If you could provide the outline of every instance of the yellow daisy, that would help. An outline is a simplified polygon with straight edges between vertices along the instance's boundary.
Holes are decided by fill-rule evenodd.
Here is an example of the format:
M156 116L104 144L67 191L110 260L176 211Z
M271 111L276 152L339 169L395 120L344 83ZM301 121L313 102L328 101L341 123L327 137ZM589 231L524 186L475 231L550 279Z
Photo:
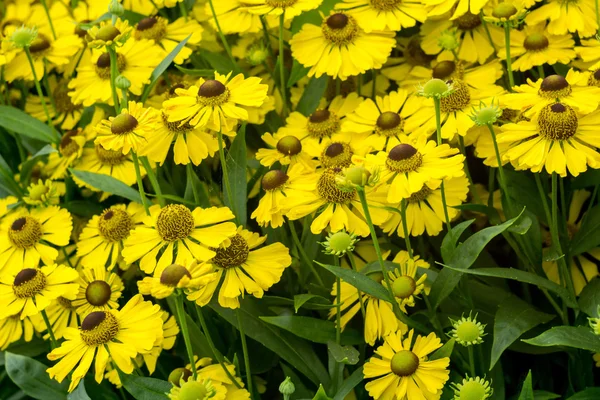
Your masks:
M421 36L417 34L410 37L401 37L397 38L397 43L392 55L381 70L381 74L389 79L396 81L400 87L407 90L411 93L415 91L415 87L423 80L415 80L411 79L414 70L423 67L428 68L435 57L424 52L421 46Z
M157 340L158 344L156 342L151 351L147 353L142 353L141 356L150 374L154 373L158 359L163 349L164 350L169 350L173 348L177 337L180 331L174 316L170 316L166 311L162 311L161 317L163 322L162 331L163 329L163 336L162 340Z
M182 377L181 381L178 384L173 386L167 394L168 398L172 400L184 400L190 398L201 400L207 400L212 399L216 400L221 399L225 399L228 391L219 383L214 383L209 379L197 377L196 378L190 377L186 380Z
M122 254L126 262L130 264L140 259L140 269L149 275L156 269L162 270L169 265L173 264L186 265L188 261L195 259L203 261L210 259L216 255L216 248L236 234L236 225L232 222L225 222L233 219L234 215L228 207L214 207L205 209L198 207L192 211L182 205L176 204L171 204L162 208L157 205L150 207L151 215L144 218L144 225L135 228L125 242Z
M320 6L323 0L243 0L244 6L241 8L253 14L262 15L269 14L278 16L284 13L284 19L287 20L294 18L304 12L315 9Z
M79 286L79 290L75 299L72 300L72 304L78 314L84 317L94 311L105 311L118 308L118 301L124 288L121 278L116 274L107 270L102 266L97 265L91 268L82 268L79 273L79 278L77 282Z
M23 201L27 204L35 206L42 206L55 205L59 204L61 195L64 195L53 181L40 179L35 183L31 183L28 189L27 195L23 197Z
M1 220L8 215L15 209L11 206L15 204L19 201L17 197L11 196L7 196L7 197L0 199L0 220Z
M79 317L75 309L72 304L72 301L64 297L59 297L54 301L45 309L54 335L57 340L63 338L66 328L77 328L79 323ZM44 325L41 329L42 331L46 329Z
M109 20L100 22L100 25L95 25L88 29L85 36L87 43L90 48L99 49L108 46L122 46L129 38L131 34L132 28L127 20L123 20L118 18L114 24Z
M0 300L4 306L0 309L0 319L19 314L21 319L36 315L50 305L52 301L60 297L64 297L71 300L75 298L79 285L75 282L78 277L77 271L69 267L62 265L53 264L39 268L25 268L14 274L6 273L0 279Z
M410 258L407 251L402 250L394 257L393 262L400 265L388 273L395 299L402 311L406 313L406 307L414 307L415 303L415 299L420 293L424 291L428 293L428 288L424 285L427 278L426 272L417 278L418 268L428 269L431 264L421 259L417 254Z
M487 4L488 0L424 0L423 3L429 11L428 14L429 17L440 17L449 12L452 14L449 20L454 20L462 16L467 13L478 15L485 5Z
M136 40L145 39L153 40L167 52L165 53L171 53L178 44L187 37L190 36L185 46L179 52L173 61L179 65L189 58L192 52L192 46L198 44L202 37L203 27L194 20L183 17L179 18L171 23L166 19L162 17L148 17L141 20L136 26L133 36Z
M13 343L22 340L25 342L30 342L33 338L35 332L41 332L44 328L44 324L42 320L39 316L28 317L22 320L20 319L19 315L14 315L1 319L0 320L0 351L4 351Z
M292 132L281 127L275 134L268 133L262 134L261 139L271 148L259 148L255 156L258 161L265 167L272 167L276 162L284 166L288 165L291 167L298 165L307 170L314 170L317 164L309 153L304 149L301 141L304 137L303 131L297 130ZM301 137L295 136L300 134Z
M58 256L58 250L51 246L65 246L69 243L72 226L71 214L67 210L54 206L45 208L36 208L29 210L22 208L15 211L2 220L0 228L0 271L4 274L15 274L23 268L33 268L37 267L41 259L44 264L52 265Z
M336 9L346 10L349 14L356 18L357 23L365 32L391 30L396 31L415 26L416 22L424 22L427 17L427 11L421 1L407 0L346 0L336 5Z
M188 294L187 299L195 302L201 306L206 305L211 299L221 280L223 280L218 296L219 304L223 307L235 309L240 307L239 296L243 298L246 292L258 298L262 298L265 291L280 280L285 268L291 265L291 259L288 248L281 243L277 242L258 248L267 240L266 236L261 237L258 233L254 233L239 227L235 235L215 249L215 256L209 260L217 274L217 279L203 287Z
M572 62L573 66L581 70L587 70L592 66L600 61L600 54L599 50L600 45L600 41L593 39L582 39L580 42L582 46L575 46L574 49L577 54L578 58Z
M48 83L52 99L45 97L45 103L54 105L54 115L51 122L55 125L59 125L61 129L66 130L74 129L81 117L83 112L83 105L73 105L71 98L68 94L68 82L65 78L58 81L56 76L50 75L48 78ZM24 110L29 114L46 123L46 115L42 105L40 97L33 95L28 95Z
M162 328L163 324L160 307L149 302L143 301L142 295L134 295L121 310L97 311L88 314L83 320L79 329L73 328L67 328L64 336L66 340L61 346L48 354L48 359L52 361L61 360L53 366L46 370L51 378L61 382L72 372L69 392L74 390L87 373L93 360L95 364L95 378L98 383L102 381L107 364L110 360L122 371L127 374L133 373L134 368L132 360L139 354L150 351L158 339L162 339L163 333Z
M243 33L245 34L258 32L262 30L262 24L260 19L260 15L250 11L246 6L247 2L239 0L222 0L218 1L213 1L215 12L221 28L224 34ZM272 26L279 21L269 14L266 19L268 26ZM212 15L210 5L207 1L204 6L207 14ZM213 18L208 21L214 30L217 28Z
M183 289L188 293L197 288L203 287L216 279L217 275L213 270L212 265L205 262L200 263L194 260L185 265L173 264L167 266L163 269L155 269L152 277L146 277L142 280L137 282L139 292L144 295L150 295L157 299L161 299L171 296L176 289Z
M545 4L529 13L525 19L526 25L536 25L546 20L550 21L547 28L549 33L553 35L563 35L576 32L581 37L588 37L594 35L598 29L598 25L596 19L595 0L575 0L567 2L560 0L548 0Z
M353 16L340 12L334 12L324 19L320 27L309 23L303 25L301 29L289 42L293 57L301 64L310 69L307 75L319 77L324 74L345 80L352 76L361 74L370 69L380 69L388 58L395 44L394 31L373 31L368 33L361 29Z

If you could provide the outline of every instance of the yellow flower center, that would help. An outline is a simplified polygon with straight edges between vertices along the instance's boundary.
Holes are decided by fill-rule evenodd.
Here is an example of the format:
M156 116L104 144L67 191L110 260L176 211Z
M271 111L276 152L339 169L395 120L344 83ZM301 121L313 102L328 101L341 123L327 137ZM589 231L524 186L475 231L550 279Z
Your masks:
M134 36L137 40L144 39L148 39L153 40L157 43L159 43L166 37L167 33L166 29L167 25L167 21L163 18L159 17L148 17L143 19L138 23Z
M539 51L543 50L547 48L549 44L548 38L544 34L535 32L531 34L526 37L523 43L524 48L529 51Z
M120 135L130 133L137 127L139 123L137 119L128 113L122 113L112 119L111 124L111 132L115 135Z
M133 222L130 216L126 211L118 209L106 209L100 216L98 222L98 229L102 237L111 242L117 242L123 240L128 237L130 232L133 227Z
M104 149L101 145L95 145L95 151L97 156L100 162L104 165L114 166L122 164L125 161L126 157L121 151L117 151Z
M46 277L41 270L31 268L27 268L20 271L15 277L12 288L16 297L21 299L33 297L44 289L46 285Z
M183 239L188 237L194 229L195 225L194 219L191 211L185 206L178 204L171 204L164 207L160 212L157 219L156 226L159 234L163 240L171 242Z
M411 277L407 275L403 275L394 281L392 285L392 289L395 297L402 299L409 298L415 292L416 288L416 284L415 280Z
M327 169L321 175L317 183L317 191L320 197L329 203L348 204L355 196L355 190L351 191L344 191L339 188L336 182L336 175L340 175L341 171L338 169Z
M548 105L541 109L538 119L539 135L550 140L566 140L572 137L576 134L578 126L578 120L576 112L568 105L561 103L555 103L551 105Z
M88 303L94 306L103 306L110 300L111 294L111 289L110 285L106 282L102 280L97 280L90 283L87 287L85 295L86 299Z
M36 219L29 216L25 216L14 220L9 229L8 234L12 244L19 248L24 249L29 248L35 244L41 239L42 235L41 223Z
M370 0L371 6L375 9L379 11L390 11L396 9L398 5L402 3L402 0Z
M214 107L219 106L227 102L228 98L229 100L230 92L228 88L221 82L217 80L207 80L199 87L197 99L198 103L204 106Z
M191 275L187 269L183 266L176 264L171 264L163 270L161 274L160 281L161 284L172 287L176 287L184 276L186 276L191 279Z
M71 97L68 95L69 89L65 81L56 87L52 94L55 103L56 109L58 114L65 113L71 113L74 111L82 109L84 107L81 105L74 105L71 100Z
M31 54L33 58L38 59L44 57L48 53L51 47L51 43L47 37L43 34L38 32L36 39L32 43L29 48Z
M38 183L33 186L29 189L29 198L32 200L37 201L41 201L45 195L50 191L49 187L45 185L42 181L39 181Z
M279 8L283 8L290 7L296 4L298 0L265 0L266 4L272 7Z
M404 121L403 120L398 113L387 111L382 113L381 113L376 122L375 132L380 135L388 137L395 137L403 132Z
M409 376L416 372L420 363L419 359L416 354L411 351L407 350L402 350L396 353L395 353L391 360L390 366L393 373L401 377Z
M212 262L220 267L224 268L237 267L243 264L247 260L249 253L249 246L245 239L241 235L237 234L230 238L230 244L226 247L214 249L216 253L212 260Z
M444 113L448 113L463 110L470 105L471 98L469 88L461 79L455 79L448 82L451 83L454 90L450 95L441 98L441 111Z
M97 346L105 344L109 342L116 337L119 330L119 325L117 319L112 313L105 311L94 311L87 315L81 324L80 333L82 340L89 346Z
M273 170L268 172L263 176L262 181L262 186L265 191L271 191L281 187L287 182L289 178L287 174L280 170Z
M322 166L326 168L335 168L333 167L342 168L347 167L352 164L351 160L353 153L350 147L347 143L335 142L325 148L322 153L320 159Z
M456 62L448 60L445 60L438 63L432 70L432 78L442 79L443 80L454 79L458 79L460 80L464 78L464 66L462 62Z
M207 400L214 396L215 392L211 385L209 380L205 380L201 382L191 380L182 384L178 396L178 400Z
M469 31L474 29L481 25L481 20L479 15L473 14L468 12L454 21L454 25L459 29L463 31Z
M59 151L64 157L68 157L75 153L79 150L79 146L72 138L80 132L77 130L73 130L66 132L63 136L59 145Z
M96 63L95 69L96 73L102 80L106 80L110 79L110 57L109 53L102 53L99 57ZM121 54L117 53L117 69L119 73L123 72L127 65L126 58Z
M543 80L538 91L538 95L543 98L553 100L558 100L563 97L569 96L572 92L572 88L568 82L565 78L559 75L551 75L543 79Z
M335 13L324 20L321 26L324 37L330 42L339 46L343 46L352 43L354 39L359 33L359 28L356 21L353 17L343 13Z
M422 165L422 156L420 152L418 152L416 148L408 144L400 144L391 149L386 160L386 165L389 170L400 173L405 173L415 171Z
M318 110L311 114L308 120L307 129L312 137L317 138L321 138L328 137L340 130L340 121L338 116L333 112L326 109Z
M280 139L277 143L276 147L278 151L282 154L286 156L293 156L299 154L302 150L302 143L298 138L294 136L289 135Z
M408 199L409 204L410 203L418 203L424 201L432 192L432 190L426 185L424 185L422 189L417 192L413 193Z

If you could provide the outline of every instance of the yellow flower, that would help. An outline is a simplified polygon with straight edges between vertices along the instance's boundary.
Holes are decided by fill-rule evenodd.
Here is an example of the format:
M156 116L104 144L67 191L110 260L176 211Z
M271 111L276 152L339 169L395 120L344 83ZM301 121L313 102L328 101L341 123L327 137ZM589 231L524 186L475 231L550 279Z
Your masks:
M346 0L336 5L336 9L345 10L351 15L356 18L358 24L365 32L391 30L396 31L415 26L416 22L424 22L427 17L427 11L421 1L409 0Z
M36 183L32 183L28 188L28 195L23 197L23 201L29 205L40 206L56 205L59 203L61 194L52 180L43 180L39 179Z
M79 290L75 299L72 299L72 304L78 314L84 317L90 313L96 311L105 311L118 308L118 301L124 288L121 278L116 274L107 270L104 266L97 265L91 268L81 268L78 281Z
M317 163L313 160L311 155L304 149L301 141L304 137L304 133L300 130L292 131L281 128L274 134L268 133L262 134L261 139L271 148L259 148L255 156L256 158L264 167L270 167L277 163L284 165L288 165L291 167L298 165L307 170L311 171L316 167ZM298 115L299 119L304 118Z
M246 6L249 2L238 0L220 0L213 2L214 9L221 28L224 34L241 33L245 33L243 34L258 32L262 30L262 24L259 15L253 12ZM272 26L278 22L274 16L266 15L267 26ZM212 15L210 4L206 1L205 10L208 15ZM213 29L216 29L216 25L212 17L209 21Z
M4 274L0 280L0 300L4 306L0 309L0 319L19 314L21 319L36 315L50 305L52 301L61 296L71 300L75 298L79 286L75 282L78 277L77 271L69 267L62 265L53 264L39 268L25 268L14 274Z
M49 305L46 309L47 316L56 339L60 339L64 337L65 330L68 328L78 328L78 316L75 309L72 305L72 301L64 297L59 297ZM42 326L41 331L46 329L45 325ZM43 320L39 322L43 324ZM43 337L47 340L46 336Z
M548 29L548 33L555 35L564 35L568 33L576 33L581 37L588 37L594 35L598 29L598 25L595 17L596 13L594 0L575 0L566 2L561 0L549 0L545 4L529 13L525 19L526 25L535 25L549 19Z
M79 329L73 328L67 328L64 336L66 340L61 346L48 354L48 359L52 361L61 360L53 366L47 369L49 376L59 382L72 372L69 392L74 390L87 373L93 361L95 365L95 378L98 383L102 381L107 364L110 360L122 371L127 374L133 373L134 368L132 360L140 353L148 352L152 349L157 339L162 340L163 334L162 328L163 324L160 307L149 302L143 301L142 295L134 295L121 310L97 311L88 314L83 320Z
M248 120L248 111L241 106L259 106L266 100L268 87L260 83L260 78L252 77L245 79L242 73L230 79L232 73L223 76L215 71L215 79L206 80L201 77L196 84L187 89L179 88L174 91L178 96L165 101L163 105L163 110L167 116L167 122L176 122L181 126L188 122L190 126L207 127L215 131L230 132L238 120Z
M19 201L16 197L12 196L7 196L7 197L0 199L0 220L1 220L12 212L14 208L13 205L17 203Z
M130 264L138 260L142 271L148 274L152 273L156 269L162 270L169 265L173 264L186 265L189 261L194 259L204 261L214 257L219 246L237 233L234 222L225 222L234 218L233 213L226 207L214 207L205 209L198 207L191 211L183 205L171 204L161 208L157 205L150 207L151 215L144 219L144 225L135 228L125 242L122 254L126 262Z
M61 129L66 130L74 129L81 117L83 112L83 107L72 103L71 98L68 94L68 81L64 79L58 80L56 76L50 75L48 78L48 82L52 99L45 97L46 104L54 104L56 112L52 118L53 125L59 125ZM30 94L27 98L25 106L25 111L29 114L42 121L46 122L46 115L42 105L40 97Z
M33 268L37 267L41 259L44 264L53 264L58 255L58 251L50 245L65 246L69 243L72 226L72 220L69 212L56 206L52 206L45 208L35 208L30 210L18 209L2 220L0 228L0 271L4 274L15 274L23 268Z
M163 311L161 315L163 323L162 329L163 331L163 336L162 340L157 340L151 351L147 353L142 353L141 356L150 374L154 373L158 359L163 349L164 350L169 350L174 347L177 336L180 331L174 316L170 316L167 312Z
M32 317L28 317L24 319L20 319L19 315L15 315L0 319L0 351L3 351L7 349L9 345L22 339L27 343L33 339L35 332L41 332L44 328L44 324L40 316L38 315Z
M197 288L203 287L216 279L217 275L213 270L212 265L205 262L200 263L194 260L184 265L172 264L161 269L155 269L152 277L146 277L142 280L137 282L139 292L144 295L150 295L157 299L162 299L172 295L176 289L183 289L188 293Z
M599 53L600 42L594 38L592 39L581 39L581 46L574 46L574 49L577 54L578 58L572 62L572 66L573 66L581 70L587 70L591 67L596 64L600 61L600 51Z
M418 399L437 398L441 395L441 391L449 377L448 367L450 359L446 357L435 360L428 360L427 356L443 345L433 332L426 337L418 335L413 343L414 332L412 329L404 339L402 332L392 333L386 337L383 345L377 348L376 353L364 366L364 378L378 378L367 383L365 388L374 399L396 399L400 400L409 399Z
M226 398L227 390L219 383L214 383L209 379L197 377L195 378L191 377L186 380L182 379L179 383L179 385L174 385L167 395L172 400L184 400L188 399L205 400L214 399L212 400L224 399Z
M540 172L545 168L548 173L556 172L563 177L567 175L567 169L574 177L586 171L588 166L595 168L600 167L600 155L597 150L600 146L600 141L597 134L597 125L600 121L600 110L581 117L567 102L557 102L545 105L531 121L522 121L516 124L509 124L503 125L502 130L498 135L498 143L511 144L502 156L518 165L522 169L529 169L533 172Z
M129 38L133 29L127 20L123 20L119 18L114 25L110 20L101 22L100 26L94 25L88 30L85 37L89 47L91 48L98 49L108 46L122 46Z
M336 12L324 19L320 27L312 24L304 24L301 29L289 42L293 57L301 64L310 68L308 75L319 77L324 74L345 80L352 76L361 74L370 69L379 69L386 61L395 45L394 32L390 31L375 31L367 33L359 27L356 20L353 16L340 12Z
M489 0L424 0L423 3L429 11L428 16L431 17L440 17L449 12L452 14L449 20L454 20L462 16L467 13L478 15Z
M415 303L415 298L423 291L427 292L430 290L424 285L428 275L424 273L417 279L418 268L429 269L430 265L425 261L421 259L418 255L414 255L411 259L407 251L402 250L396 254L392 262L401 265L388 273L395 298L401 310L406 313L406 307L414 307Z
M206 305L211 299L221 280L224 282L219 290L218 300L220 306L235 309L240 307L239 297L244 297L245 292L261 299L266 291L280 280L284 270L292 263L288 248L278 242L259 248L266 240L266 236L262 237L258 234L239 227L236 234L217 248L215 254L209 262L217 272L217 279L203 287L188 294L187 299L195 302L201 306Z
M244 9L251 13L259 15L263 15L267 14L279 16L279 15L284 14L284 19L287 20L291 19L306 11L312 10L320 6L323 0L244 0Z

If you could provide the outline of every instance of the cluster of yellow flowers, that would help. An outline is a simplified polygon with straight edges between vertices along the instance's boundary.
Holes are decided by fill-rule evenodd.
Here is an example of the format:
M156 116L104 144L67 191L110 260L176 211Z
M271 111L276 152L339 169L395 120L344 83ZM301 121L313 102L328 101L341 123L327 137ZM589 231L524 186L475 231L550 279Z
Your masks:
M435 256L418 257L412 248L418 237L421 256L426 254L423 236L437 236L465 214L460 207L469 200L478 219L484 208L499 221L520 215L509 193L504 169L534 172L546 212L546 247L563 254L559 241L578 232L585 203L593 204L596 195L579 189L560 204L566 220L559 224L555 213L557 181L600 167L600 42L595 37L600 19L597 0L292 0L112 0L46 1L12 0L4 3L0 28L0 101L5 109L20 108L43 125L23 128L48 132L49 150L30 140L34 133L14 134L20 173L8 177L15 187L2 183L0 205L0 351L38 336L51 342L49 376L60 382L70 377L69 392L75 390L94 364L94 378L121 387L124 376L138 373L143 366L153 375L162 351L172 351L181 333L190 364L171 372L170 399L255 400L249 357L240 312L246 294L260 299L281 280L289 284L288 296L308 291L307 279L337 300L328 313L335 320L337 340L355 316L362 315L365 344L376 348L363 369L368 395L380 400L439 399L450 376L450 355L432 356L443 344L438 319L426 333L407 314L431 290L430 263ZM201 309L210 304L235 311L244 353L246 384L236 375L236 366L215 349ZM534 260L548 277L578 295L598 271L599 248L581 255ZM324 282L305 248L325 234L324 253L342 268L373 279L387 299L337 277L332 287ZM486 399L492 395L491 385L471 363L471 376L452 386L456 399ZM449 336L465 347L481 343L485 326L470 317L453 322ZM194 352L188 327L193 308L218 364ZM471 161L490 168L490 186L486 189L473 179ZM552 175L552 211L540 174ZM230 176L241 155L244 159L242 172ZM297 235L298 219L305 229Z

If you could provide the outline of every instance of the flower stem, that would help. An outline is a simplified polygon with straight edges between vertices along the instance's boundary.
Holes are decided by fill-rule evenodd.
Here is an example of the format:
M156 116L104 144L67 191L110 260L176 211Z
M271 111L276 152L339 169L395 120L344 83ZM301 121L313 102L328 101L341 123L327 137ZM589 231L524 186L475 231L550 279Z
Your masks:
M254 397L253 392L253 385L250 364L250 360L247 345L246 338L243 327L241 316L240 308L236 308L236 314L238 325L238 329L240 333L244 358L247 384L251 399L255 398Z
M196 206L200 204L200 196L197 189L196 185L193 182L193 175L195 174L192 163L191 162L186 165L186 171L188 183L189 184L191 185L194 198L194 202Z
M406 220L407 200L408 199L402 199L401 204L401 213L404 236L406 246L409 257L411 259L413 258L413 254L411 246L409 233Z
M52 349L54 349L58 348L58 344L53 331L52 325L51 325L46 312L47 311L43 310L41 312L42 317L47 328L51 343Z
M57 39L57 35L56 35L49 9L45 0L41 0L41 3L43 7L48 20L49 25L53 36L54 41L55 40Z
M110 68L111 88L114 105L117 114L121 113L120 112L119 105L119 100L115 81L117 76L118 76L117 55L115 48L112 46L106 46L110 59Z
M42 106L44 110L48 125L52 128L52 120L49 113L46 103L46 101L41 88L37 75L35 71L35 66L30 52L29 47L24 47L24 50L31 68L37 93L40 99Z
M135 152L131 151L132 159L134 165L138 187L142 203L145 209L147 215L150 215L148 203L143 185L139 164L138 158Z
M186 22L188 19L188 11L186 7L185 1L180 1L179 4L179 8L183 17L185 17Z
M468 180L471 194L474 201L478 204L484 204L481 199L475 188L474 182L470 173L467 161L467 156L463 137L460 135L458 135L459 142L459 146L460 150L464 157L464 170Z
M282 117L284 120L287 115L287 106L286 81L285 76L284 53L284 42L283 38L284 32L284 19L285 13L280 14L279 33L279 53L278 57L279 61L280 77L280 87L282 99Z
M435 113L436 125L436 132L437 144L439 147L442 143L441 128L441 100L436 97L433 98L434 102ZM441 193L444 212L445 220L448 231L451 231L451 226L448 212L447 208L445 192L445 185L442 179L441 188Z
M228 200L230 208L237 219L237 214L235 208L235 204L233 200L233 194L229 177L227 165L225 157L222 131L218 131L218 135L219 153L222 171L222 177L225 189L225 195Z
M339 276L336 276L336 304L337 302L336 309L336 342L339 346L341 343L341 280ZM334 265L339 268L339 258L334 254Z
M474 355L473 346L471 345L467 347L468 351L469 360L470 372L473 378L474 377L476 376L475 362L474 359Z
M508 23L504 23L505 39L505 43L506 61L506 65L509 81L510 88L511 92L514 85L514 80L512 68L512 64L510 50L510 27Z
M312 260L308 256L305 251L299 239L293 220L288 220L288 225L295 245L300 256L304 263L308 265L319 284L323 287L325 287L323 280L317 272L314 266Z
M155 194L158 199L160 206L164 207L166 203L162 193L162 190L158 181L157 177L148 160L147 157L139 157L140 160L146 171L149 180L155 192Z
M377 74L377 70L373 69L372 70L372 91L371 96L374 101L375 101L376 97L377 89L376 90Z
M553 242L555 242L555 248L560 255L563 255L562 247L560 241L559 235L558 218L558 187L557 183L558 177L557 173L553 171L552 176L552 232ZM575 298L575 292L570 272L568 267L566 257L562 256L558 260L559 269L561 277L561 284L567 285L566 286L573 298Z
M540 80L545 78L544 68L543 70L543 65L538 65L537 68ZM599 0L595 0L597 1Z
M193 350L192 348L190 336L187 324L186 315L183 302L184 301L184 297L183 293L177 293L175 296L177 318L179 321L179 325L183 336L189 359L191 366L193 378L196 379L197 377L197 373Z
M215 357L223 369L226 374L238 389L242 388L238 381L231 373L227 367L226 367L224 359L222 355L216 347L213 341L209 330L204 317L202 311L201 307L195 304L197 315L206 338L209 345Z
M213 0L209 0L209 4L215 24L217 28L218 33L222 43L228 55L228 56L233 64L233 66L236 66L237 64L232 54L231 49L224 34L223 33L218 20L213 4Z

